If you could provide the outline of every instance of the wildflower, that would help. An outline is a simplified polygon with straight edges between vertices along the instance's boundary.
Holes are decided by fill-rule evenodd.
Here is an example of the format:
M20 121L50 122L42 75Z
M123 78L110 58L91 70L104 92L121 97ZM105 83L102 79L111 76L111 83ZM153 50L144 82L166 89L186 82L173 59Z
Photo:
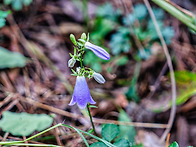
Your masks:
M109 53L102 48L91 43L90 42L86 42L84 46L85 46L86 49L91 49L89 50L93 51L94 54L100 58L104 59L105 60L109 60L110 58L110 57Z
M99 73L94 72L93 75L93 77L98 83L103 84L105 83L105 80L103 76Z
M76 81L75 87L74 90L72 99L70 103L68 104L71 106L75 104L76 102L77 104L80 109L84 109L89 101L90 104L94 104L96 103L92 98L90 94L88 86L86 80L84 76L77 76Z
M75 65L76 61L74 58L70 58L72 59L69 59L68 63L68 67L73 67Z

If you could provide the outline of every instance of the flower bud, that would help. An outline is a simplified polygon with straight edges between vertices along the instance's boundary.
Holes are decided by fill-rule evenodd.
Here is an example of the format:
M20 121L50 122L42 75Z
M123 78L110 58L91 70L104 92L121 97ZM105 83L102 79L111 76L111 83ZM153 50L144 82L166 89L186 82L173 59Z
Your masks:
M72 67L71 68L75 65L76 61L74 58L70 58L72 59L69 59L68 63L68 67Z
M81 39L86 40L86 35L87 34L83 33L82 32Z
M99 73L94 72L93 75L93 77L98 83L103 84L105 83L105 80L103 76Z
M91 50L94 54L100 58L105 60L109 60L110 58L110 57L109 53L102 48L89 42L86 42L85 44L85 48Z
M70 34L70 40L71 40L73 44L77 46L77 42L74 35L72 34Z
M81 70L81 67L77 67L76 70L77 73L79 74Z

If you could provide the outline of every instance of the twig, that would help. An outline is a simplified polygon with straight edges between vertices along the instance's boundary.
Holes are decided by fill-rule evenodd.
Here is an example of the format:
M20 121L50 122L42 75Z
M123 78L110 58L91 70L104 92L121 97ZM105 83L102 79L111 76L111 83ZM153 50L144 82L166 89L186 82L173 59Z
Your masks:
M28 41L25 37L17 24L14 19L12 15L9 15L8 20L10 23L11 24L15 26L13 28L12 26L13 32L13 33L18 39L23 46L24 46L27 51L34 55L46 64L56 75L62 82L65 87L69 93L72 93L73 89L72 85L69 82L64 76L58 68L56 68L56 67L48 57L39 49L37 45L32 42Z
M6 107L0 112L0 117L4 111L8 111L9 110L18 103L18 100L16 99L13 101Z
M147 95L145 99L148 99L152 97L156 91L159 86L162 75L163 76L166 71L168 66L167 67L167 62L166 62L163 67L160 73L153 86L155 88L151 91L153 92L151 92Z
M167 61L170 72L171 85L172 95L172 106L170 116L168 123L168 125L167 129L166 129L161 137L161 138L162 143L165 139L167 135L170 131L173 124L175 118L176 108L176 86L174 74L174 71L170 55L169 56L169 52L166 44L164 40L161 32L157 23L156 19L149 2L148 0L144 0L144 2L148 10L154 24L157 32L159 36L161 43L163 47L163 48Z
M6 132L2 140L0 141L3 142L4 142L8 136L9 134L9 132ZM2 146L1 144L0 147Z
M19 99L19 100L23 102L28 103L36 107L37 107L53 112L61 115L64 116L76 119L83 118L84 118L84 117L78 114L74 114L57 108L44 104L41 103L33 100L29 98L26 98L21 96ZM94 123L102 124L107 123L112 123L120 125L124 125L137 127L150 128L167 128L167 124L162 124L148 123L132 122L123 122L112 120L107 120L103 119L93 118L94 119Z
M136 34L133 28L134 28L134 25L131 24L130 27L129 26L131 32L136 45L138 48L139 49L144 51L144 48L137 35L134 34ZM119 0L122 5L126 15L127 14L129 13L129 12L127 7L123 0ZM140 24L137 18L136 20L137 24L139 24L140 27ZM130 1L131 3L132 5L132 1ZM134 7L133 10L134 12Z

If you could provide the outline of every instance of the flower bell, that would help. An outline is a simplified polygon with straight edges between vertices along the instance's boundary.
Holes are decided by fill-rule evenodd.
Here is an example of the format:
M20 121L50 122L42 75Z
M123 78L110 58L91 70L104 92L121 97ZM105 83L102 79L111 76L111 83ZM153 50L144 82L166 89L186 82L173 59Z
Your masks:
M86 80L84 76L78 76L77 75L76 82L72 98L71 102L68 104L71 106L75 104L76 102L77 104L80 109L84 109L89 101L90 104L94 104L96 103L92 98L90 94L90 93Z
M93 51L94 54L100 58L105 60L109 60L110 58L110 56L108 52L102 48L93 44L89 42L86 42L84 45L86 49L88 49L92 51Z

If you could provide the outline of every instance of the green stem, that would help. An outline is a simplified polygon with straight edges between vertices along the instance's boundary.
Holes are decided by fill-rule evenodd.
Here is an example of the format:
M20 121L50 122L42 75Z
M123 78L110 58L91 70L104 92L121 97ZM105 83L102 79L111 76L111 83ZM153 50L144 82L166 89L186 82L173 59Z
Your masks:
M192 18L182 12L167 2L168 1L162 0L151 0L163 9L175 17L186 25L193 30L196 31L196 25L194 23L194 19L196 18Z
M87 109L90 119L93 129L94 132L96 136L98 136L97 132L96 132L94 124L92 118L89 107L89 104L87 104Z
M24 143L26 141L28 141L36 137L49 131L60 126L63 126L60 124L62 123L58 124L43 131L35 135L30 137L25 140L24 139Z
M61 122L60 124L58 124L43 131L37 134L26 139L22 141L18 141L8 142L0 142L0 145L20 145L20 146L25 142L30 140L36 137L49 131L60 126L62 126ZM50 145L51 146L55 146L58 147L56 145ZM44 145L47 146L48 146L48 145Z

